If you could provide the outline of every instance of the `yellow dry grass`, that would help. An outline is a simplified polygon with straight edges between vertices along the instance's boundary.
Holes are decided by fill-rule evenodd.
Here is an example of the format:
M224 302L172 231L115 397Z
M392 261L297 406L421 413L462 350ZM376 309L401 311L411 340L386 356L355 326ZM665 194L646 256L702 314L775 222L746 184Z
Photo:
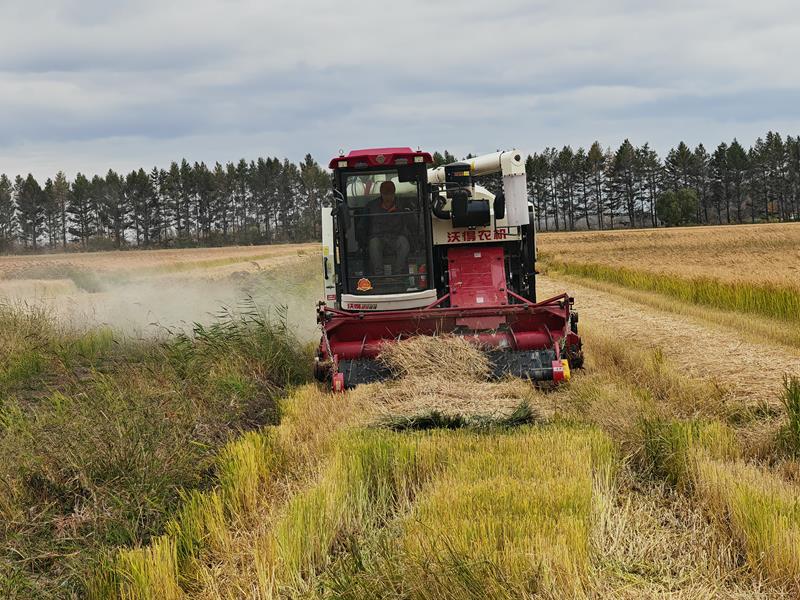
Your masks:
M761 467L741 462L724 462L700 453L693 466L693 480L696 494L713 519L729 530L732 536L742 548L750 567L761 571L772 580L787 585L800 593L800 487L784 481L778 476Z
M800 223L783 223L779 224L747 225L590 232L542 233L537 238L539 251L545 258L558 262L588 263L642 270L649 272L670 274L688 278L697 277L709 277L731 282L741 281L776 284L780 286L800 287Z
M725 398L730 401L751 406L763 404L780 405L783 373L800 374L800 350L776 344L772 336L753 341L746 336L719 327L702 319L699 314L688 315L659 311L639 303L636 298L628 299L616 293L614 289L603 290L570 281L567 288L576 300L576 309L580 312L582 332L604 331L604 337L632 347L645 347L660 351L673 364L673 370L711 385L717 385L725 390ZM564 290L564 281L539 277L539 293L546 294ZM589 354L589 361L603 357L602 353Z
M596 430L567 427L528 428L516 433L486 437L473 434L439 434L421 441L440 445L449 466L419 493L413 508L403 517L398 541L403 578L408 581L416 597L437 598L452 594L458 597L504 596L581 597L587 593L590 576L590 532L592 528L592 507L595 496L611 487L615 468L615 449L608 437ZM549 460L531 460L536 456L545 456Z

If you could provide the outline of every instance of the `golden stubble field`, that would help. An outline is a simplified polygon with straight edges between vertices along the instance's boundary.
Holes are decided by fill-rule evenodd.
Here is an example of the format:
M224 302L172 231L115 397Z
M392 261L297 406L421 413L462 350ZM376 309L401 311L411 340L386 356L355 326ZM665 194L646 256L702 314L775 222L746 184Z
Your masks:
M767 282L800 288L800 223L770 224L675 228L580 232L542 233L537 237L539 252L557 262L589 263L637 269L686 277L712 277L727 281Z
M318 244L287 244L270 246L234 246L214 248L203 248L115 251L75 253L61 253L20 256L0 256L0 280L23 279L28 275L49 274L54 278L61 271L73 269L91 270L95 273L166 272L178 270L196 270L206 275L233 265L244 268L253 263L264 265L296 256L298 252L310 252L317 249Z

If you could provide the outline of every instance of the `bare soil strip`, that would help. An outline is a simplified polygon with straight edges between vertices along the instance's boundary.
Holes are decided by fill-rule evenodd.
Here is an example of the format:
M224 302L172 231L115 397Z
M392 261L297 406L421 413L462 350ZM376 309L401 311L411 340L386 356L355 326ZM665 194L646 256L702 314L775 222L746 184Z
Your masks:
M582 321L597 331L608 333L613 332L622 339L628 339L642 346L661 349L669 359L689 376L714 381L728 391L732 400L753 404L764 402L774 406L780 403L783 375L787 373L800 374L800 355L785 346L756 343L746 335L687 316L674 314L636 303L621 296L570 281L541 276L537 279L538 293L541 298L552 296L566 290L575 297L575 307Z

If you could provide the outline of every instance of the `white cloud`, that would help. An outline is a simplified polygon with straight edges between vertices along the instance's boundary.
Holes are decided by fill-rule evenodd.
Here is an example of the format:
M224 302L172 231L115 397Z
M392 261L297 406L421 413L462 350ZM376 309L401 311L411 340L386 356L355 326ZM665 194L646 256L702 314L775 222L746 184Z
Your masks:
M800 55L800 15L794 1L774 0L752 3L717 0L639 2L634 0L547 2L463 0L459 2L352 3L243 0L104 1L96 0L6 0L0 59L0 171L49 175L59 167L90 172L163 164L172 158L213 161L272 154L298 159L310 150L322 162L341 147L406 144L473 153L513 144L534 151L546 145L588 145L595 138L612 147L627 137L638 143L649 141L661 152L682 139L712 145L735 136L748 143L770 126L786 133L800 133L800 89L794 60Z

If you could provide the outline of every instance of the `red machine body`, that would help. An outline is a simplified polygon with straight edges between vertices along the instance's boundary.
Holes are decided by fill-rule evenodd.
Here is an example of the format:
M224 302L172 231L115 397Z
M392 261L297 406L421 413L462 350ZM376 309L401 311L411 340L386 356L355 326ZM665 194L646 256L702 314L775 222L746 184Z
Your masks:
M321 301L317 314L323 333L317 355L317 376L338 390L391 376L386 366L377 359L385 345L419 335L460 335L488 353L494 376L514 375L537 381L561 381L569 378L570 368L582 367L583 357L572 298L565 293L539 302L535 300L535 252L532 214L527 224L513 226L501 221L501 206L494 202L489 217L484 217L487 192L468 188L466 199L450 192L455 188L428 183L435 177L425 174L430 154L403 148L381 148L351 152L330 161L334 174L334 193L340 204L330 211L333 234L326 244L323 226L323 240L327 298L336 297L336 303ZM363 218L367 198L374 204L378 186L372 173L378 173L387 181L398 164L404 169L396 179L398 189L412 181L418 193L419 252L407 274L377 275L365 272L364 250L357 250L353 231L357 218ZM487 235L488 243L437 243L436 226L471 231L502 227L505 232L516 231L497 240ZM382 276L412 290L409 294L358 295L365 279L378 286ZM424 306L398 309L376 309L381 299L397 300L429 298ZM444 198L454 196L452 214L442 206L434 206ZM438 239L478 239L475 235L441 235ZM464 222L456 220L455 202L460 202ZM329 272L328 256L333 258L335 272ZM465 166L459 166L458 176L463 176ZM460 183L457 192L466 188Z

